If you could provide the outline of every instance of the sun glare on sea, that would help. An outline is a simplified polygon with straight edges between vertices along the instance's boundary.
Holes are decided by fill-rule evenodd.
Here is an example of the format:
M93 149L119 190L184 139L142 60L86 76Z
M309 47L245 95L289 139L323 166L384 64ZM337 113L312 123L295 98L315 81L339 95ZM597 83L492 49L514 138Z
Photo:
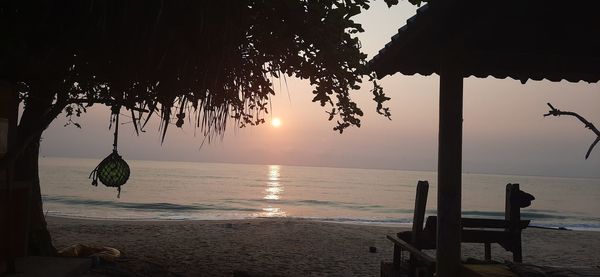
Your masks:
M281 126L282 122L280 118L276 117L272 119L271 124L273 127L277 128Z

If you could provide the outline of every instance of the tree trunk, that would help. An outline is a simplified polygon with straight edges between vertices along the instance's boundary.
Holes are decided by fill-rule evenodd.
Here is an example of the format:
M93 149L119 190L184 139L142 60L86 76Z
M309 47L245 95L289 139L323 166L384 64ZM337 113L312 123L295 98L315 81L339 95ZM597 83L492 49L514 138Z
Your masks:
M29 241L28 254L38 256L52 256L56 255L56 250L52 243L51 238L44 215L41 194L38 168L39 152L41 133L37 127L40 123L46 121L48 116L53 116L48 113L52 105L53 100L52 96L38 94L37 97L30 97L28 103L26 103L18 128L18 139L24 139L33 135L32 141L25 149L15 162L15 181L28 182L31 188L31 194L29 210Z
M28 254L35 256L51 256L56 255L56 250L52 244L51 236L48 230L43 211L38 168L39 146L40 137L38 135L34 140L25 150L16 162L15 171L15 179L19 181L24 181L29 183L31 188L31 194L29 212L29 241Z

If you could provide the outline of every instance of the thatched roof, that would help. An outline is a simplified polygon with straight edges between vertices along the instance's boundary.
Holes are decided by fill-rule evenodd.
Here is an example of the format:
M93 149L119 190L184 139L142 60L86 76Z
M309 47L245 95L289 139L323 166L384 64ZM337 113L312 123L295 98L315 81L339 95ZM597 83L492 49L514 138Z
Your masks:
M598 13L600 1L584 1L576 2L532 0L526 1L486 1L466 0L464 1L435 1L420 8L415 16L411 17L385 47L370 62L371 68L376 71L378 78L398 72L407 75L419 74L424 75L439 73L441 56L448 54L459 56L464 76L511 78L523 81L547 79L553 81L567 80L574 82L580 81L597 82L600 78L600 17ZM443 6L446 2L455 4Z
M525 1L475 0L432 0L430 4L423 6L376 56L369 63L371 69L375 70L379 79L397 72L407 75L419 74L428 75L435 73L440 76L438 163L438 206L436 274L440 276L456 276L460 271L461 246L462 134L463 110L463 78L471 76L504 78L509 77L524 82L529 79L558 81L563 80L597 82L600 78L600 20L597 15L600 5L599 1L582 1L578 2L530 0Z

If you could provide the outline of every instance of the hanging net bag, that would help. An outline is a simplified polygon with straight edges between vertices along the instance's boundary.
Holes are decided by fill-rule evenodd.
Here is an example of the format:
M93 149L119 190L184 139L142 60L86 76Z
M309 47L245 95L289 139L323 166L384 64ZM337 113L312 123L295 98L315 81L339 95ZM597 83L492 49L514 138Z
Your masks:
M99 165L92 171L89 177L92 179L92 185L97 186L98 184L98 180L108 187L116 187L118 191L117 197L120 198L121 186L126 183L130 176L130 170L129 166L118 153L117 148L118 135L119 115L120 107L117 106L112 108L111 123L115 122L115 128L113 148L113 152L101 161Z

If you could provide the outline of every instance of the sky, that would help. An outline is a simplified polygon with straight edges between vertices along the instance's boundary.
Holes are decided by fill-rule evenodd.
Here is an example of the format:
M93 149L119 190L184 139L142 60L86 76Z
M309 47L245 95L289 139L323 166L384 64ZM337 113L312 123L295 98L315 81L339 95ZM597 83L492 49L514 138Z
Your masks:
M368 82L351 96L365 112L361 128L351 128L340 134L332 130L336 123L327 121L326 108L312 102L312 90L307 81L287 78L287 84L275 80L276 95L272 100L271 116L281 118L281 127L275 128L269 124L240 129L230 126L222 139L201 146L203 138L200 134L195 135L193 125L184 125L183 129L170 128L165 141L162 145L157 121L150 125L139 137L135 134L132 124L125 124L120 127L119 151L126 160L158 160L292 165L435 171L437 166L438 106L439 79L437 75L425 76L406 76L396 74L382 79L380 83L392 100L387 102L393 115L391 121L377 114ZM596 136L573 117L542 117L548 110L546 103L550 102L558 109L575 111L600 127L600 84L539 81L528 81L524 86L517 79L471 78L464 79L463 172L472 173L600 178L600 145L586 161L584 155ZM109 109L95 106L79 119L82 129L71 126L63 127L68 120L61 114L44 133L40 155L102 159L112 151L112 130L108 129ZM375 1L371 9L355 18L364 25L365 33L359 35L364 52L373 57L417 9L405 1L390 9L381 1ZM121 122L127 122L127 118L122 117Z

